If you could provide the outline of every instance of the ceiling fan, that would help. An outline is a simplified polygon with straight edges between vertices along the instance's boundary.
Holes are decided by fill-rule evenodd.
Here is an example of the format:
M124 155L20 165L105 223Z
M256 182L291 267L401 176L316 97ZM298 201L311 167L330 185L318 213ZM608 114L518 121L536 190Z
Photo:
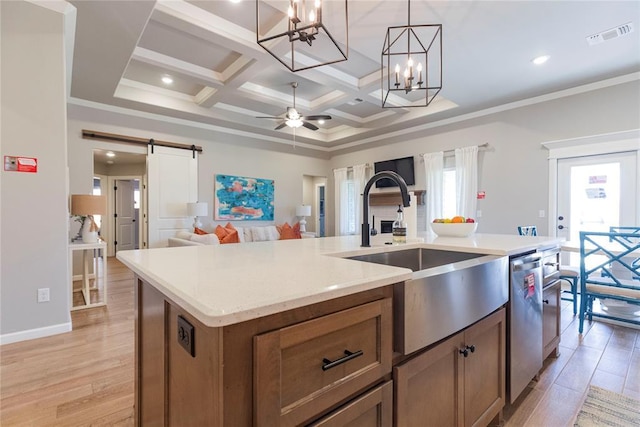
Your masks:
M316 126L308 121L319 121L330 120L332 116L326 115L316 115L302 116L296 109L296 102L295 91L298 86L298 82L292 82L291 85L293 89L293 107L288 107L284 116L260 116L255 118L283 120L274 130L279 130L287 126L294 129L302 126L313 131L320 129Z

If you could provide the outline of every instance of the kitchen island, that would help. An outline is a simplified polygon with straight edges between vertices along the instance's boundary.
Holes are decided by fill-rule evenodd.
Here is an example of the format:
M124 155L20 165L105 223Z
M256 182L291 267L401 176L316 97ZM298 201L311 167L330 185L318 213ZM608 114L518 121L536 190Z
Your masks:
M446 238L430 236L402 245L385 245L385 235L372 239L372 247L361 248L358 236L253 243L249 244L171 248L118 252L117 258L136 273L136 421L138 425L210 425L214 426L295 425L317 422L321 425L345 425L350 420L372 420L364 425L406 424L393 408L393 394L398 391L392 371L409 358L393 352L393 310L394 286L411 279L413 272L408 269L346 259L353 256L414 248L422 248L492 255L509 256L559 244L560 239L477 234L468 238ZM491 412L481 411L481 424L490 421L504 405L504 398L491 403ZM499 309L493 320L495 336L504 340L504 314ZM463 422L464 416L459 413L456 424Z

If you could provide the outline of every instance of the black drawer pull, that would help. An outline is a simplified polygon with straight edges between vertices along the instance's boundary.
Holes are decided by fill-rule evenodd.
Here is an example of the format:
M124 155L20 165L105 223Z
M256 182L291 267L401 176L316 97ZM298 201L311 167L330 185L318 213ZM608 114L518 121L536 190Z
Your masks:
M363 351L361 350L355 352L351 352L345 349L344 351L345 356L334 361L332 361L326 358L323 359L323 363L322 370L325 371L353 359L363 355Z

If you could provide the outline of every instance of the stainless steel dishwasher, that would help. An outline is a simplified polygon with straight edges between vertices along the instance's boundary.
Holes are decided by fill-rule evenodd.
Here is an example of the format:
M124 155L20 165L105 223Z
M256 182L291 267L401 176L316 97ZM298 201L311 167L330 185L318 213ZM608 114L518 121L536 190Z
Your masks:
M515 401L532 379L538 374L543 364L543 352L542 333L543 329L542 304L542 296L543 274L541 255L537 253L530 253L510 259L509 330L508 335L509 341L507 359L510 363L507 377L509 397L511 404Z

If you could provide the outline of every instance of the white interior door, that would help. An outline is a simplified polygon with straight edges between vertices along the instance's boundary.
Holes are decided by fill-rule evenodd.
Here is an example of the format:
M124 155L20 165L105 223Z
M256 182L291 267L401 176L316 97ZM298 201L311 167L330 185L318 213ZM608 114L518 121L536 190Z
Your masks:
M136 248L135 244L136 234L136 225L134 195L134 180L115 180L115 211L114 215L116 232L115 248L116 252L120 250L132 250Z
M579 241L579 231L609 231L609 226L635 226L637 201L636 152L621 153L561 159L558 162L557 216L556 221L557 235L568 240ZM578 260L570 260L571 264L577 264Z
M164 247L168 246L168 238L174 236L177 231L189 229L191 223L187 215L187 203L198 200L197 193L198 162L192 151L188 150L154 146L152 154L150 146L147 157L147 164L148 242L147 248Z

